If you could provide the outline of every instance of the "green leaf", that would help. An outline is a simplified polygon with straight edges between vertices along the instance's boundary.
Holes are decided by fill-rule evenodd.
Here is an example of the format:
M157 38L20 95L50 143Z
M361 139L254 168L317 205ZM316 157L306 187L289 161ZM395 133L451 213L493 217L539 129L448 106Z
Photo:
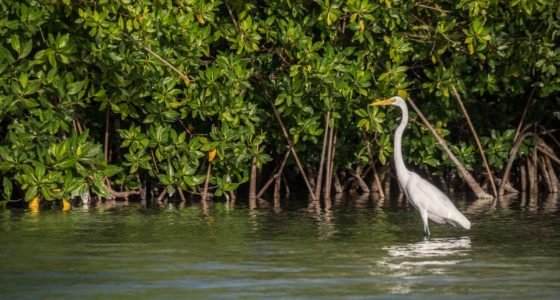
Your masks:
M0 171L7 172L14 168L14 164L9 162L4 161L0 161Z
M20 41L18 35L12 35L9 39L11 45L13 49L14 50L18 53L20 53L21 48Z
M104 183L104 177L98 174L94 174L93 176L93 180L91 188L94 193L101 197L107 198L111 197L110 196Z
M121 172L122 172L122 168L118 166L114 165L108 165L104 171L104 174L109 177L111 177Z
M362 127L366 126L366 131L370 127L365 125L369 125L369 120L367 119L361 119L358 123L356 127L358 128L362 128Z
M109 55L111 59L118 62L118 61L122 61L123 59L122 57L117 54L113 52L110 52Z
M49 201L54 200L54 196L50 189L49 189L45 187L40 187L40 192L44 199Z
M44 50L47 52L45 52L49 62L53 68L56 68L57 66L56 57L55 59L55 54L52 50L48 49L50 50Z
M359 109L358 109L354 111L356 115L357 115L363 118L367 118L368 117L368 113L365 109L361 108Z
M60 169L66 169L72 167L76 164L77 161L75 157L70 157L54 165L55 168Z
M1 147L0 145L0 158L5 161L12 161L13 159L11 155L10 154L11 151L6 147Z
M169 110L164 113L164 115L165 117L170 120L174 120L180 116L180 113L176 111L172 110Z
M28 56L30 53L32 49L32 40L29 40L24 44L23 49L19 53L18 60L20 60Z
M168 175L158 174L158 176L157 176L161 184L166 185L170 185L172 184L171 179Z
M30 80L29 83L28 87L25 90L25 94L27 95L31 95L37 92L41 86L41 82L38 80Z
M41 163L37 162L34 166L35 166L35 175L38 180L41 180L45 175L46 170L44 165Z
M384 165L386 164L386 157L384 153L382 152L384 151L380 151L378 156L379 160L383 166Z
M28 82L28 75L25 73L21 73L19 77L19 81L23 89L26 89Z
M2 192L5 200L10 200L12 195L13 187L12 182L6 177L4 177L3 180L3 192Z
M36 196L37 196L37 187L35 186L28 188L25 194L24 199L27 203L28 202Z
M70 83L67 88L68 91L66 92L70 95L74 95L78 93L83 89L85 82L86 81L78 81L76 82Z

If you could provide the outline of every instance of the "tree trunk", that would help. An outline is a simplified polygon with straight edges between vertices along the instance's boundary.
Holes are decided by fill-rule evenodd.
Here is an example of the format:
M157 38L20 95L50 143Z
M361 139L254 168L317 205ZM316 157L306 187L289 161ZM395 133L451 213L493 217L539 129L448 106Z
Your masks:
M362 135L366 144L366 148L367 150L370 163L373 173L373 178L370 186L371 186L370 190L374 192L375 192L379 193L381 198L385 198L384 197L383 189L381 185L381 181L377 172L373 158L370 141L368 140L366 135L364 131L362 129Z
M186 202L186 199L183 192L179 186L176 187L176 188L180 197L182 203Z
M514 140L515 141L522 132L521 128L522 128L524 121L525 117L531 102L532 102L534 91L535 93L535 88L533 88L528 98L520 120L515 133Z
M513 187L510 183L511 182L506 182L505 187L505 191L509 193L519 193L519 191ZM501 185L502 179L496 177L495 180L496 183Z
M385 197L382 186L381 185L381 181L378 174L376 169L374 165L374 163L372 163L373 173L374 174L374 178L378 191L379 195L380 193L380 198L384 198Z
M105 124L104 143L104 158L109 164L109 126L110 110L110 106L107 102L105 113Z
M357 166L355 171L353 175L357 182L359 186L363 193L370 193L369 187L367 185L361 176L361 167L359 166Z
M156 200L156 204L159 206L163 205L163 200L164 198L167 193L167 189L165 187L163 190L157 198Z
M230 204L231 205L235 205L236 199L236 195L234 191L229 191L229 195L230 199L229 198Z
M391 198L391 177L390 175L386 175L385 177L384 184L384 191L386 198Z
M379 172L379 179L382 184L385 182L385 178L388 172L387 170L387 166L382 166Z
M207 173L206 177L201 201L204 202L206 202L208 194L208 189L209 181L211 173L211 167L212 165L209 161L208 164Z
M344 191L338 176L335 171L334 176L334 184L335 192L338 194L340 194L344 192Z
M256 193L256 186L257 172L256 161L256 157L253 157L251 167L250 183L249 188L249 207L252 209L256 208L256 198L257 200Z
M545 162L542 156L541 157L537 159L538 163L538 170L540 170L541 176L545 184L547 192L550 193L552 193L552 182L551 182L547 168L545 164Z
M552 193L558 193L559 191L559 184L560 184L557 176L554 170L554 168L552 164L550 159L547 157L545 157L545 161L552 184Z
M531 132L525 132L515 141L510 151L510 153L504 172L502 176L502 181L499 187L498 195L503 195L504 193L505 185L509 180L509 174L514 161L518 151L523 141L530 136L534 136L535 135Z
M553 153L547 149L539 145L538 144L537 148L539 151L545 155L550 158L550 159L558 164L560 164L560 158L559 158Z
M334 180L335 166L335 158L336 154L337 136L337 131L335 128L334 132L334 136L333 145L330 168L328 175L329 183L329 194L330 196L332 186L333 178Z
M493 199L493 197L484 191L472 176L455 156L447 146L446 142L437 133L422 113L416 106L412 100L408 101L426 126L436 138L446 153L453 162L461 174L463 178L477 197L481 199Z
M378 177L375 171L376 170L373 170L373 174L370 180L369 189L370 187L370 192L377 193L379 193L379 187L377 184Z
M533 186L534 190L532 194L537 195L539 192L539 183L538 164L539 164L538 160L538 156L537 147L535 147L533 148L532 159L533 173L534 177L533 178L534 182Z
M315 189L316 185L315 181L316 173L315 175L315 170L312 166L308 165L307 167L307 171L306 171L308 176L310 185L312 189Z
M326 115L324 134L323 141L322 149L321 153L319 170L318 171L315 189L315 199L320 199L320 195L322 186L323 174L324 164L325 154L327 146L328 136L329 127L328 125L330 117L330 111L328 111Z
M532 157L527 158L527 165L529 189L529 193L532 194L536 194L538 191L535 168L533 167L535 166L534 161Z
M285 199L288 199L290 196L290 190L289 185L287 181L285 176L283 174L282 176L282 180L284 184L285 194Z
M526 164L520 163L519 167L520 171L520 179L521 191L523 192L527 192L527 179Z
M334 126L329 126L329 139L327 155L326 174L324 184L323 195L325 199L329 199L330 197L330 190L331 186L330 185L331 181L329 177L329 173L331 169L332 159L331 160L333 150L334 134Z
M279 176L277 176L275 180L274 191L273 195L274 203L274 207L280 207L280 195L281 181L281 177Z

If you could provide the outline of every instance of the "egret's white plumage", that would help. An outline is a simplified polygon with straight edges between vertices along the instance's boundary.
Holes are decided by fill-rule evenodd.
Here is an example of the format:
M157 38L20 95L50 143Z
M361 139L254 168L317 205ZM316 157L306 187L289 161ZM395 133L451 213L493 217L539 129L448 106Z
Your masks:
M404 100L400 96L396 96L389 99L372 103L371 106L386 105L391 105L399 107L402 112L402 118L400 124L395 131L394 144L394 157L398 180L401 186L404 190L408 200L419 212L423 220L425 236L429 237L430 233L428 223L428 219L440 224L448 223L454 226L458 225L466 229L470 229L471 223L454 205L445 194L432 184L406 168L402 155L402 148L401 146L402 136L408 122L408 109Z

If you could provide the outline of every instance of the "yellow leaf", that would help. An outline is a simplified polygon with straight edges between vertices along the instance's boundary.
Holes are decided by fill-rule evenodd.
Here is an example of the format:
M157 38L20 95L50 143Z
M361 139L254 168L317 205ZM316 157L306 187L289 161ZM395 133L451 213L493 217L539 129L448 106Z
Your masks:
M209 151L208 154L208 159L210 162L213 161L216 155L217 151L216 149L213 149Z
M201 15L197 15L198 22L202 25L206 24L205 23L205 20L203 16Z
M62 199L62 209L63 211L67 211L71 210L72 207L69 201L65 199Z
M361 21L360 19L359 23L360 31L364 31L365 29L365 24L362 19Z
M33 211L39 210L40 200L39 196L35 196L28 204L28 208Z
M408 92L405 90L398 90L398 94L401 98L405 99L409 98Z

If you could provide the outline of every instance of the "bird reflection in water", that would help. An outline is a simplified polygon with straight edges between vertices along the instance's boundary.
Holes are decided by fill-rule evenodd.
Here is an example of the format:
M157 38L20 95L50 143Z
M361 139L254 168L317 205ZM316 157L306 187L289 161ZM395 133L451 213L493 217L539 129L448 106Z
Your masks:
M387 255L378 261L376 266L372 266L371 275L391 274L395 280L391 286L392 292L399 293L407 293L416 282L418 277L434 275L444 275L453 272L453 266L470 260L469 255L471 248L471 241L469 237L463 237L459 238L436 238L409 244L389 246L382 248L387 251Z

